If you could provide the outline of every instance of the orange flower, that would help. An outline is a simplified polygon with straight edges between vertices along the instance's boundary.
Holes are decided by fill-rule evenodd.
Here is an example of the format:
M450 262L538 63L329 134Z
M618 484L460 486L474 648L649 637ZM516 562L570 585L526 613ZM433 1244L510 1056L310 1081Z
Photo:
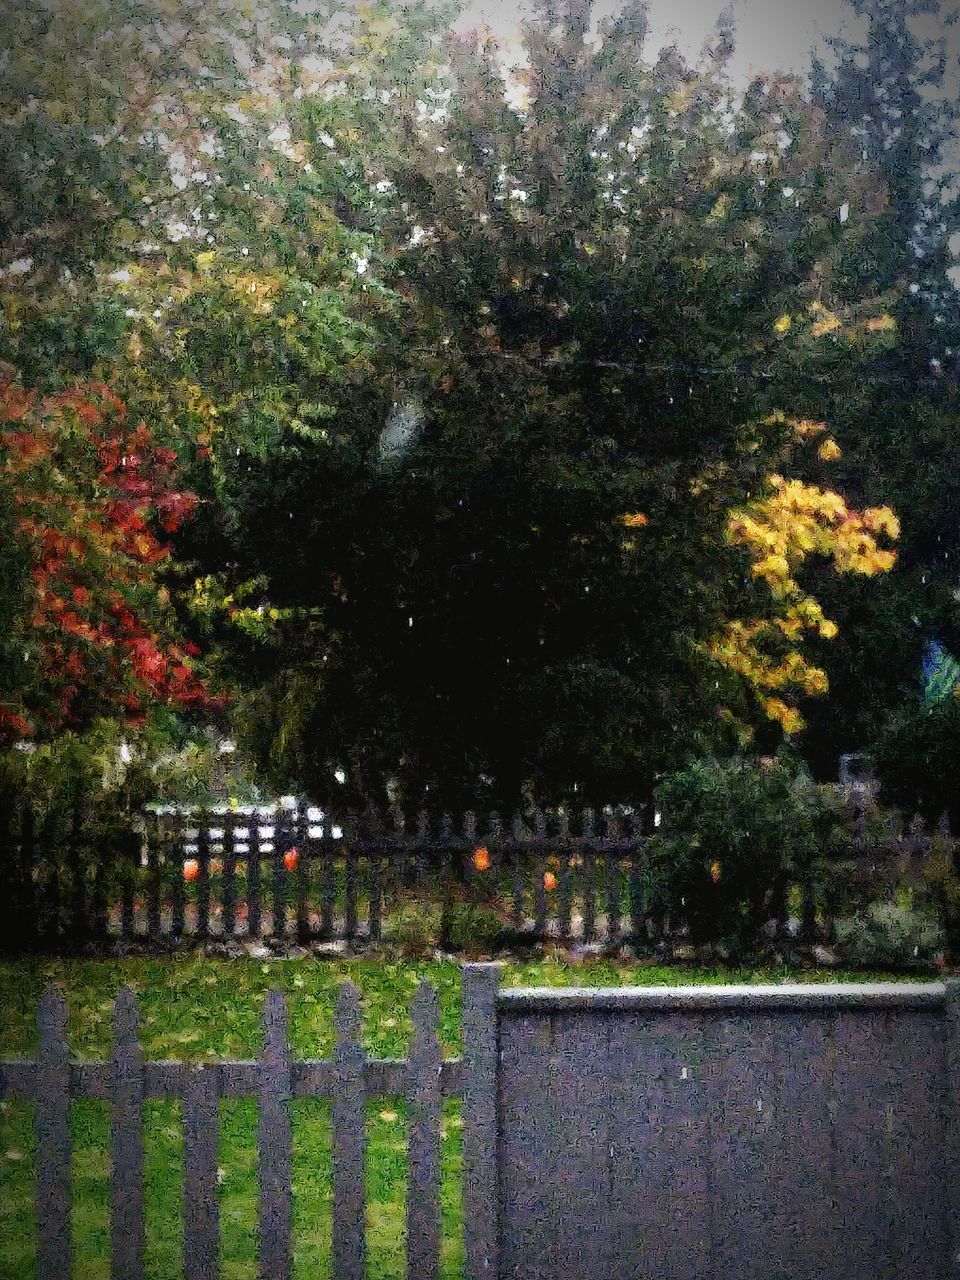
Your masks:
M557 879L554 873L550 871L545 871L543 878L544 889L549 892L555 889L557 885Z
M620 518L624 526L631 528L636 528L643 527L649 524L649 517L645 514L641 512L630 514L626 514Z
M721 873L721 867L719 861L713 860L710 865L710 873L712 881L716 883L719 881Z
M490 869L491 862L490 855L487 847L479 847L474 851L472 860L474 868L479 872L484 872Z
M183 876L186 881L192 881L196 879L199 873L199 863L197 859L189 858L184 861L183 866Z
M297 848L290 848L284 855L283 859L284 865L287 870L292 872L297 866L299 862L299 852Z

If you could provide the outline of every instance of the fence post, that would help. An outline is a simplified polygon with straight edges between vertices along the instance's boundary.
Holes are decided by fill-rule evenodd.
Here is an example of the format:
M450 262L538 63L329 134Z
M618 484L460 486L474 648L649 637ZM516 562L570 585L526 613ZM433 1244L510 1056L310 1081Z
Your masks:
M947 1109L948 1113L948 1129L944 1165L946 1184L948 1189L947 1224L950 1249L950 1259L947 1274L951 1280L960 1280L960 1179L955 1174L960 1165L960 979L946 982L947 1000L945 1012Z
M292 1070L287 1039L287 1012L283 993L274 989L268 993L263 1015L264 1045L260 1062L258 1146L259 1154L259 1211L260 1245L259 1274L262 1280L288 1280L292 1274L292 1140L290 1109L292 1093Z
M418 987L412 1006L413 1036L407 1068L408 1135L407 1242L407 1280L436 1280L439 1269L440 1245L440 1204L441 1048L439 1038L439 1003L435 987L424 981Z
M340 987L335 1008L336 1046L334 1056L334 1081L332 1110L333 1132L333 1222L332 1227L334 1280L364 1280L366 1255L365 1240L366 1197L365 1192L365 1096L364 1073L365 1056L361 1041L361 1011L358 991L349 981Z
M497 1105L498 1037L496 1006L500 965L490 963L465 966L462 1029L463 1093L463 1169L464 1229L467 1280L497 1280L499 1265L498 1229L499 1215Z
M41 997L38 1012L39 1045L37 1055L35 1102L37 1151L36 1164L37 1188L36 1220L38 1241L37 1270L38 1280L63 1280L71 1274L71 1190L70 1087L69 1050L66 1037L67 1006L62 992L51 986Z
M114 1033L111 1087L111 1176L110 1199L111 1243L111 1280L142 1280L144 1271L145 1229L144 1206L144 1136L143 1123L144 1071L143 1056L138 1037L138 1004L135 992L128 986L118 993L114 1008Z

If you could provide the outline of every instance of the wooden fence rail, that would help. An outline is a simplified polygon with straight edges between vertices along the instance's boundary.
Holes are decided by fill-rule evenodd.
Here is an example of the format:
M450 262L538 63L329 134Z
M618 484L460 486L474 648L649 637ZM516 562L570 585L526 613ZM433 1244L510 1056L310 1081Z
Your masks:
M465 1280L548 1280L656 1275L664 1280L767 1280L774 1275L799 1280L957 1280L960 1264L960 983L743 987L499 990L497 965L464 967L463 1062L440 1057L438 994L422 982L412 1002L413 1035L407 1060L369 1060L362 1047L359 993L347 982L339 990L335 1011L336 1048L330 1061L296 1061L290 1054L285 997L272 990L263 1005L263 1049L257 1061L145 1062L138 1041L138 1001L126 988L114 1004L112 1053L108 1062L72 1062L66 1033L67 1005L56 987L43 994L38 1011L39 1043L35 1060L0 1061L0 1098L24 1098L35 1103L37 1280L68 1280L71 1273L71 1104L75 1098L101 1098L111 1103L110 1238L112 1280L143 1280L145 1247L144 1104L150 1098L182 1099L184 1271L187 1280L217 1280L221 1273L217 1178L220 1097L257 1099L259 1280L291 1280L294 1257L291 1101L300 1097L332 1097L332 1280L362 1280L366 1274L365 1099L372 1095L404 1095L408 1105L406 1247L408 1280L437 1280L441 1245L440 1186L441 1102L462 1098Z

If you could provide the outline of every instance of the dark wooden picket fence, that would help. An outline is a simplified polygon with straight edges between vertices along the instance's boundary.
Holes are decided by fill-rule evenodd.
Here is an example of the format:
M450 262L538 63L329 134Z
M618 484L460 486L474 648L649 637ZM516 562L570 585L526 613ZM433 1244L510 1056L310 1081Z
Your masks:
M423 812L409 825L401 813L347 813L324 821L321 811L306 806L255 818L225 814L216 820L163 816L155 823L156 839L145 839L145 879L141 878L138 915L135 869L124 885L119 929L124 935L190 932L198 937L258 936L379 940L385 913L406 893L455 897L459 891L495 883L511 901L510 920L515 929L534 935L614 940L645 925L641 878L646 837L642 812L562 814L539 811L504 821L498 813L431 816ZM195 898L188 913L182 869L185 856L198 862ZM478 870L474 854L484 849L490 861ZM283 856L296 849L297 866L287 869ZM163 913L164 886L171 894L170 911ZM547 889L547 874L554 876L555 888Z
M119 939L127 943L225 942L262 939L304 944L319 940L374 942L383 937L384 917L409 894L452 903L494 886L515 936L591 944L633 940L648 944L682 937L683 922L657 917L650 907L647 849L654 816L642 808L546 812L541 810L504 817L497 813L419 814L409 823L400 812L330 814L305 804L236 810L150 813L102 838L72 820L54 838L26 811L17 846L8 860L13 882L8 896L19 931L54 946ZM854 809L851 840L840 856L878 898L922 865L934 835L919 823L894 823L879 836L867 832L862 810ZM829 895L818 895L811 876L802 886L801 939L831 936ZM786 926L788 885L783 883L770 915ZM490 861L479 870L474 856L479 848ZM186 863L193 862L194 880L184 879Z
M426 893L451 900L494 882L509 901L512 927L531 936L615 940L646 925L642 888L645 818L641 812L550 814L542 812L502 820L499 814L420 815L409 825L399 813L325 815L308 805L239 811L147 814L139 830L114 841L108 873L75 851L68 832L53 867L28 815L15 864L27 869L30 902L46 904L40 935L80 940L113 937L133 941L260 939L377 941L382 935L384 915L406 895ZM473 857L479 847L487 851L490 866L478 871ZM195 880L184 879L185 862L196 862ZM296 849L296 865L288 867L284 856Z
M219 1098L252 1097L259 1101L259 1275L262 1280L291 1280L294 1256L291 1100L332 1096L332 1280L362 1280L365 1274L365 1098L405 1094L408 1103L406 1248L408 1280L437 1280L440 1252L440 1108L445 1097L463 1099L463 1227L467 1280L629 1280L655 1275L662 1280L956 1280L960 1248L960 983L754 987L499 990L497 965L465 968L462 1061L441 1059L436 991L424 982L413 999L413 1039L406 1061L368 1061L360 1040L361 1014L357 991L346 983L336 999L336 1049L330 1061L294 1061L289 1050L285 999L275 990L266 999L260 1059L211 1063L145 1062L138 1041L138 1005L129 988L116 999L111 1061L71 1060L63 997L53 988L41 999L36 1059L0 1062L0 1095L35 1102L38 1280L67 1280L71 1273L71 1102L77 1097L111 1103L110 1231L113 1280L143 1280L145 1232L144 1103L147 1098L181 1099L184 1137L183 1216L185 1280L218 1280L220 1267L217 1171Z

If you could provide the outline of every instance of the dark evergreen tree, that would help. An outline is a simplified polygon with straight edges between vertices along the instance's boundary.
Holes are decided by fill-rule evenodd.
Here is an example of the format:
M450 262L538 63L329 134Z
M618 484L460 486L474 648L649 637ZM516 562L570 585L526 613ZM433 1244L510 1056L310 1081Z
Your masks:
M819 773L832 775L839 752L860 749L883 730L885 759L889 754L889 734L882 728L893 707L919 705L922 654L927 637L933 635L954 649L960 648L960 621L956 595L960 562L960 402L956 391L960 360L960 278L951 242L960 230L960 142L957 68L947 57L948 24L958 16L938 0L851 0L852 11L869 22L863 45L842 37L832 41L838 62L832 72L816 61L812 81L814 103L825 112L831 130L848 137L863 164L881 175L880 203L864 237L841 263L850 288L886 293L898 330L897 340L865 364L863 381L848 398L836 434L846 456L844 482L865 501L890 503L901 517L902 535L897 569L878 589L865 592L859 584L841 594L833 583L822 586L829 613L840 623L840 638L825 658L832 695L811 710L806 748Z

